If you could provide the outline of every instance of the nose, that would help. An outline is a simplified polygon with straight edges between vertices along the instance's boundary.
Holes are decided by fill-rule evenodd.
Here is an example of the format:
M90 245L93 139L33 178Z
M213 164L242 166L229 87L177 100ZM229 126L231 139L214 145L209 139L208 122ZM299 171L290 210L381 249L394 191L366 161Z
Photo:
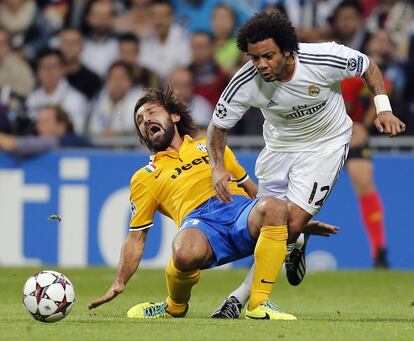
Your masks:
M142 114L143 120L143 121L145 124L149 123L151 118L151 114L147 112L145 112Z
M267 66L265 61L264 58L260 58L258 61L258 67L257 65L258 69L260 69L261 70L266 68L266 66Z

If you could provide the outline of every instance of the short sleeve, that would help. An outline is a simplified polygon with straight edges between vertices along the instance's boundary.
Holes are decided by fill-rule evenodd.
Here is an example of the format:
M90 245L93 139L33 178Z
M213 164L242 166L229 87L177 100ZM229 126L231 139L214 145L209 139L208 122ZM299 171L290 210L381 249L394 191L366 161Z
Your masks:
M131 206L130 231L136 231L143 230L149 228L153 226L153 217L158 206L158 203L154 196L145 185L138 181L135 176L131 179L130 188L130 202Z
M332 64L337 67L327 67L327 77L330 81L335 82L340 81L347 78L356 77L361 77L369 67L369 58L364 54L356 50L349 48L349 47L332 42L333 43L326 43L326 49L327 47L326 55L331 57L324 57L326 58L330 58L333 60L325 63ZM323 62L320 63L323 65Z
M214 110L212 119L215 126L225 129L229 129L236 125L236 124L250 107L250 101L248 87L250 82L254 79L257 74L256 68L249 62L239 70L229 83L221 95L219 100Z

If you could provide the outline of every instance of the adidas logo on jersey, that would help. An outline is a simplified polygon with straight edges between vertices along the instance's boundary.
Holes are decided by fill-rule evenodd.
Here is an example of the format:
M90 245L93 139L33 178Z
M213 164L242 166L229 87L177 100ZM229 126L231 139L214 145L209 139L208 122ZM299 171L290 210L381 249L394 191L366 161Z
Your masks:
M272 100L271 100L267 103L266 108L269 108L277 105L280 103L277 103Z

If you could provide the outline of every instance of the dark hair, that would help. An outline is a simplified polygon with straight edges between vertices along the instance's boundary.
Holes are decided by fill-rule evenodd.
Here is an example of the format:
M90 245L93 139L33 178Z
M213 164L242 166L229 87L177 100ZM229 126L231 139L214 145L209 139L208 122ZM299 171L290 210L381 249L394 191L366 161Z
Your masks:
M176 123L177 128L180 136L188 135L192 137L196 136L198 128L194 121L190 111L187 105L177 97L171 87L166 87L168 88L164 91L154 88L146 88L143 96L138 99L134 109L134 121L141 143L145 144L145 141L139 129L136 119L136 114L140 107L149 102L154 102L159 104L170 114L177 114L181 117L180 121Z
M87 35L91 32L91 28L87 22L87 18L89 15L91 11L93 6L97 3L103 2L104 3L108 3L112 5L112 14L115 15L116 13L114 2L110 0L87 0L85 4L83 5L83 9L81 10L80 31L84 34L82 35Z
M125 62L121 61L117 61L113 63L112 63L109 68L106 75L106 80L109 76L109 75L114 69L119 67L124 69L125 73L126 73L128 78L133 82L134 80L134 71L131 65Z
M293 52L299 50L297 37L294 29L288 18L278 11L275 11L269 14L262 12L258 13L248 20L239 30L237 36L237 44L240 50L244 52L248 52L247 49L249 43L253 44L270 38L276 43L282 52Z
M139 46L140 40L135 34L130 32L125 32L127 33L122 33L118 35L118 43L133 43Z
M59 50L55 49L48 48L44 48L37 54L36 59L36 69L38 69L40 62L45 58L51 56L56 56L59 60L60 63L63 64L63 56L61 52Z
M42 108L42 110L47 109L53 110L55 114L55 118L57 122L62 123L65 125L65 132L68 133L74 133L74 129L73 124L69 116L69 115L61 106L57 105L47 105Z
M342 0L344 1L340 2L334 10L332 14L328 19L328 21L330 25L334 25L335 22L340 11L345 8L352 8L361 16L363 16L363 9L359 1L355 0Z

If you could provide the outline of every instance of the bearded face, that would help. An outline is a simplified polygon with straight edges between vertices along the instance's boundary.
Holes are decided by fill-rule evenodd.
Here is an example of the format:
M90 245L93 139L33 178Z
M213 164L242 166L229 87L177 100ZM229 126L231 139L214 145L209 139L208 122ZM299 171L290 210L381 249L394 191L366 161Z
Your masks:
M177 132L176 124L180 121L180 116L176 114L170 114L163 106L156 102L147 102L138 109L135 115L135 121L141 141L153 152L165 151L169 148Z
M146 144L149 149L155 152L163 151L167 149L170 145L173 139L175 131L174 128L174 123L169 115L167 121L163 124L157 122L146 124L145 131L144 140Z

